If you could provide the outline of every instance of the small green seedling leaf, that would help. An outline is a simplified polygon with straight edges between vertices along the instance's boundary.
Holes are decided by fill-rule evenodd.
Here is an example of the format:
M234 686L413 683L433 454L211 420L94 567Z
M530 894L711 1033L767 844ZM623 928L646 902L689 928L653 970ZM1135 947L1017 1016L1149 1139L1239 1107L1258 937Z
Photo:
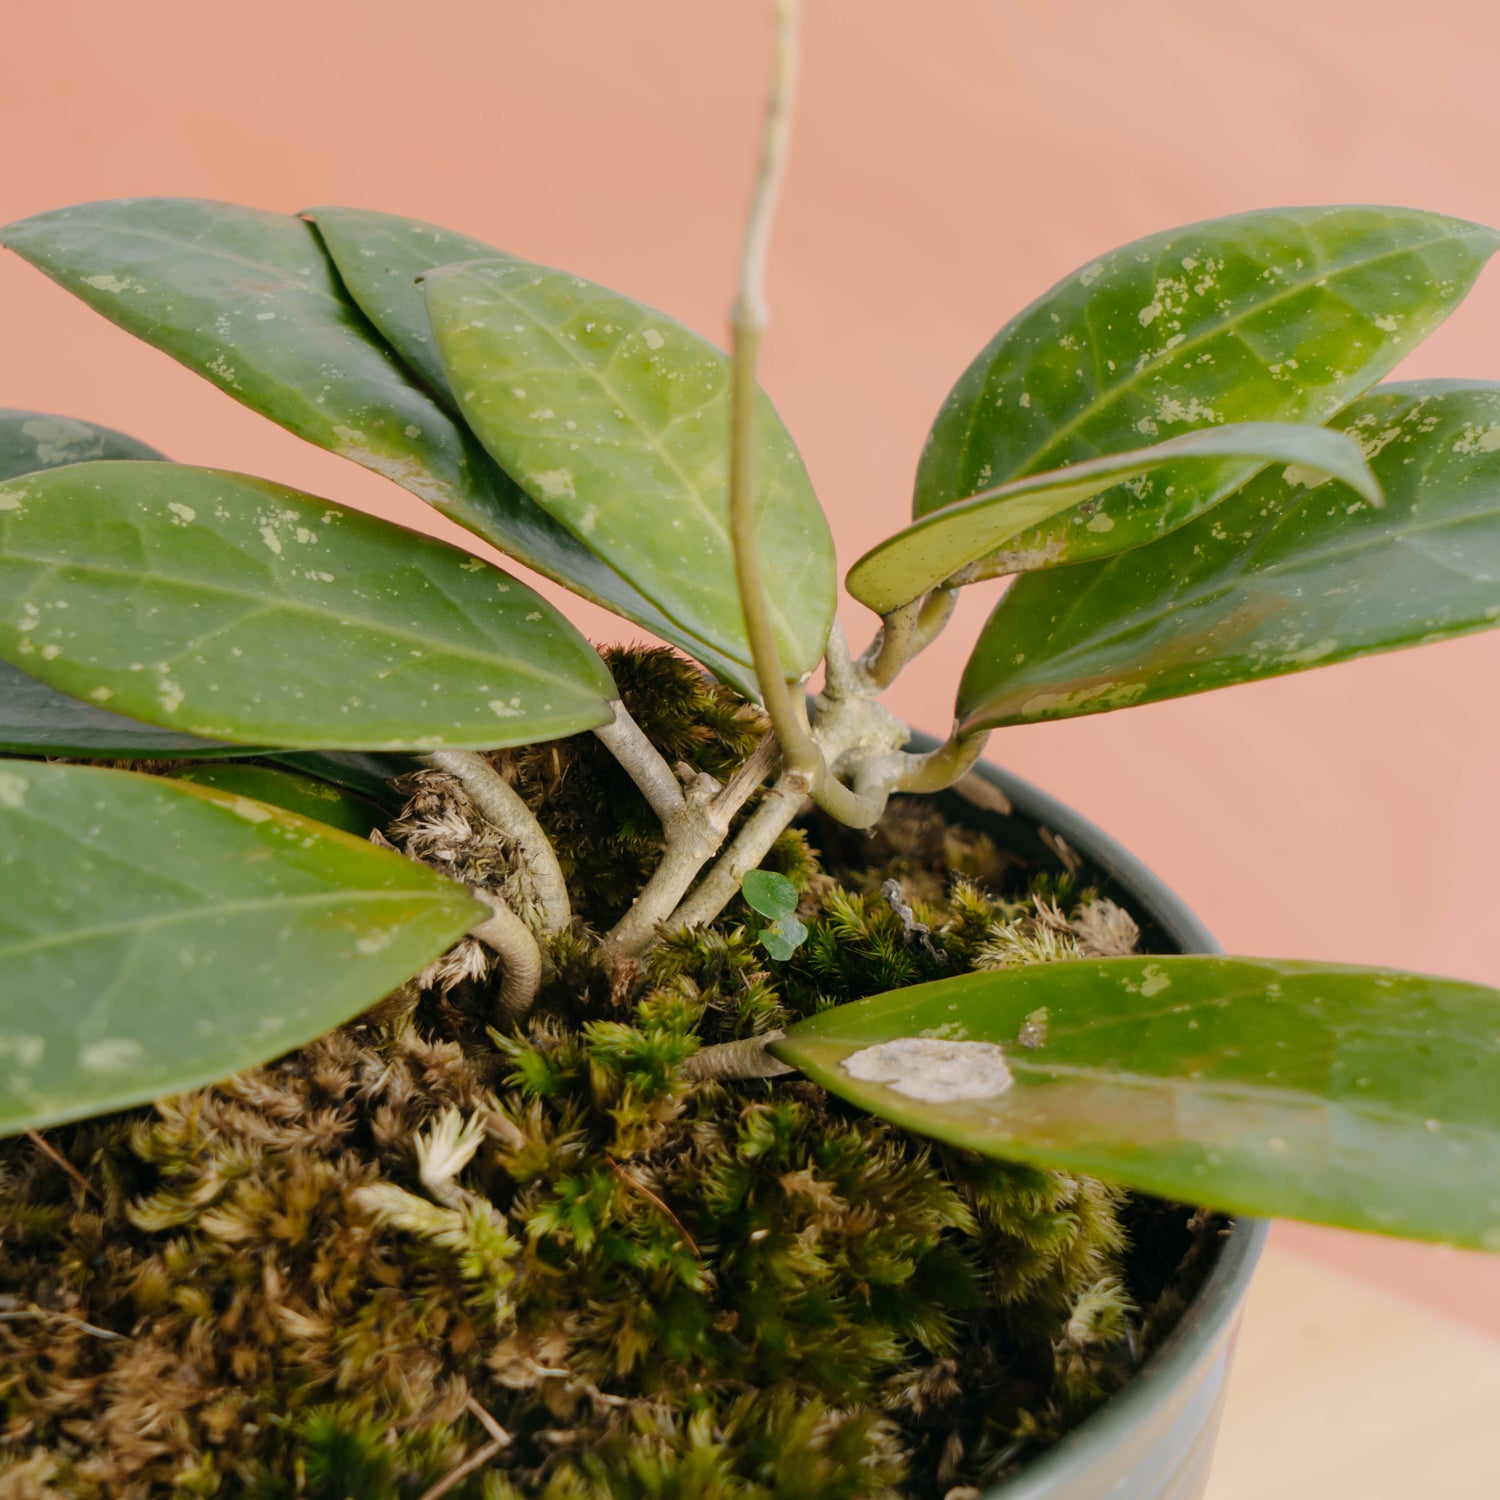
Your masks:
M200 199L140 198L86 204L44 213L0 229L0 241L113 322L169 354L241 402L301 437L392 480L514 558L687 650L718 674L744 687L754 679L664 615L537 505L490 460L479 443L378 337L339 279L313 226L296 217ZM369 273L391 287L429 267L409 252L382 263L377 256L394 243L388 216L374 214L361 232L353 211L320 211L346 253L378 250ZM391 295L389 315L370 318L379 327L409 326L422 305L414 284L407 299ZM426 240L439 254L465 252L474 243L455 236L439 241ZM423 371L409 344L402 351L408 363ZM354 243L364 231L372 243Z
M996 485L1226 422L1273 421L1321 424L1390 371L1458 305L1500 241L1491 229L1442 216L1394 207L1331 207L1260 211L1170 230L1124 246L1066 278L1002 329L962 376L937 416L919 467L913 513L921 516ZM1103 556L1148 543L1182 525L1244 484L1261 465L1253 456L1155 470L1109 491L1086 509L1067 510L1008 541L990 571L1020 572Z
M212 1082L304 1044L374 1003L442 952L487 913L464 888L425 867L326 826L222 791L115 770L15 761L0 763L0 1135L38 1128L144 1102Z
M1171 466L1190 476L1205 464L1216 469L1226 455L1296 466L1301 471L1342 480L1377 507L1381 502L1380 491L1358 446L1344 433L1293 424L1245 422L1191 432L1152 447L1081 462L1059 470L1020 479L929 514L870 551L853 566L846 581L851 595L882 615L916 599L956 575L965 582L993 576L993 568L1004 566L1003 546L1026 529L1086 502L1125 479ZM1084 524L1108 532L1114 521L1101 510Z
M100 462L50 470L0 484L0 656L66 693L179 732L285 748L374 749L486 748L559 737L609 722L614 686L595 651L547 602L507 574L452 547L260 479L172 464Z
M789 960L808 936L808 928L794 915L784 915L762 930L759 940L773 959L783 962Z
M1277 468L1171 536L1119 558L1023 577L1005 595L985 626L962 678L957 710L965 729L1070 717L1189 694L1490 628L1500 621L1500 384L1424 382L1382 387L1341 412L1334 425L1363 446L1388 500L1378 511L1345 486L1300 468Z
M1382 970L1297 962L1195 956L1056 962L957 976L836 1007L791 1027L772 1053L846 1100L920 1133L994 1156L1103 1177L1139 1190L1239 1213L1293 1218L1500 1251L1500 992L1478 985Z
M423 281L439 356L464 418L497 462L549 513L681 627L739 663L751 662L729 540L727 476L729 365L721 351L671 319L591 282L523 261L493 260L435 270ZM791 678L810 671L820 661L832 620L835 598L834 555L828 527L794 443L763 394L757 412L756 484L761 565L783 666Z
M784 875L755 868L745 874L742 881L742 894L747 904L758 913L774 920L793 914L799 901L794 883Z
M378 810L367 800L318 778L271 766L237 762L199 766L174 773L172 778L274 806L365 839L382 821Z

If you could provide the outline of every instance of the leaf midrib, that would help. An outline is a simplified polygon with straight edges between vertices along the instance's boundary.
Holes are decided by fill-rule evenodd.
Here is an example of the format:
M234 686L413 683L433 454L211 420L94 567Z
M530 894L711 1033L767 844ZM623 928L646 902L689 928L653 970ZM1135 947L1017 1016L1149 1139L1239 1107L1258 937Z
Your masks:
M0 945L0 964L19 957L57 947L115 936L140 934L176 925L262 911L352 902L397 902L409 900L440 904L454 900L451 894L440 891L404 890L370 891L352 887L295 896L256 898L174 909L170 912L69 929L65 931Z
M134 580L153 581L201 591L206 596L218 595L259 606L235 624L255 614L281 611L326 619L345 626L353 624L403 640L417 642L433 650L433 638L355 614L346 615L280 593L269 600L263 595L199 579L187 579L156 571L145 573L106 567L100 564L75 562L35 556L7 549L3 555L3 561L19 561L47 569L53 573L63 571ZM566 679L542 677L518 664L509 656L485 653L453 643L439 642L439 647L467 660L504 667L541 686L553 685L578 692ZM173 660L194 649L198 643L231 626L221 626L184 644ZM444 589L443 598L455 601Z
M554 328L512 294L507 286L496 286L503 300L540 330L582 371L593 378L623 412L627 413L646 437L649 444L691 496L720 543L732 557L727 517L722 523L709 506L698 488L628 400L622 397L614 385L598 368L591 364ZM780 627L782 638L790 644L798 639L798 633L792 630L777 601L768 595L768 604ZM687 625L669 612L665 603L657 605L683 630L696 635L697 627ZM586 538L578 535L563 517L558 518L586 549L593 552ZM753 395L758 402L760 391L758 384ZM684 329L693 338L699 337Z

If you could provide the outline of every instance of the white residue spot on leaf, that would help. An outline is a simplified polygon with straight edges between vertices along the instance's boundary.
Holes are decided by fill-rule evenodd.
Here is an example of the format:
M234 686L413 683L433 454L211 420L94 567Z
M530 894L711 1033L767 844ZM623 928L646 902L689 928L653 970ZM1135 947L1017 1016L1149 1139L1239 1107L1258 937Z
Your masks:
M97 290L118 294L130 289L131 283L109 274L99 274L83 278L84 283Z
M266 524L259 527L259 531L264 543L274 554L279 555L283 552L281 540L273 526Z
M29 782L24 776L10 771L0 771L0 807L19 809L24 805L26 794L29 788Z
M97 1073L127 1073L138 1067L146 1055L143 1045L133 1038L104 1038L84 1045L78 1055L78 1065L83 1071Z
M538 472L531 476L531 481L542 496L548 499L571 498L575 497L574 477L568 468L561 468L553 470Z
M644 328L641 335L648 348L658 350L663 347L665 341L661 333L653 328Z
M196 511L190 506L175 502L169 502L167 508L179 520L173 524L189 524L196 519Z
M45 1039L39 1036L23 1035L0 1036L0 1059L10 1059L26 1068L35 1067L41 1061L45 1051Z
M895 1039L855 1052L842 1061L843 1069L853 1078L887 1085L892 1091L924 1102L939 1103L995 1097L1007 1091L1014 1081L1002 1048L994 1043L916 1037Z
M1140 992L1144 996L1152 996L1171 986L1172 980L1158 965L1149 965L1144 969Z

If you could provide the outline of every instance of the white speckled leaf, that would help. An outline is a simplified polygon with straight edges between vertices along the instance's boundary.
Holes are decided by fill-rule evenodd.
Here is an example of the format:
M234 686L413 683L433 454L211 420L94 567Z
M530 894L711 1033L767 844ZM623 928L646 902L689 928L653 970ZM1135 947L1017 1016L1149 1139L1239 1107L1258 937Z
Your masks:
M338 749L488 748L559 737L608 722L614 686L594 649L547 603L510 575L455 548L260 479L166 463L100 462L55 469L0 483L0 656L70 695L166 728L206 737L289 748Z
M165 456L148 445L117 431L75 418L23 410L0 408L0 481L44 469L99 459L161 459Z
M913 506L918 516L997 484L1225 422L1278 421L1320 424L1390 371L1456 307L1500 242L1493 230L1448 217L1402 208L1344 206L1262 210L1169 230L1120 247L1060 282L1002 329L957 382L934 423L919 468ZM1188 470L1162 469L1107 493L1088 512L1067 511L1007 542L987 567L990 575L1032 570L1116 553L1167 534L1245 483L1261 465L1238 457Z
M769 1050L840 1097L921 1134L998 1157L1099 1176L1145 1192L1240 1213L1294 1218L1500 1251L1500 992L1480 985L1384 970L1302 962L1199 956L1052 962L960 975L831 1008L793 1026Z
M1347 408L1333 423L1362 446L1387 498L1379 511L1343 485L1299 469L1275 469L1165 539L1116 558L1022 577L1002 599L982 632L959 687L958 712L967 728L1079 716L1262 678L1485 629L1500 621L1500 384L1427 382L1384 386Z
M1092 498L1128 477L1147 474L1171 464L1188 476L1227 457L1247 457L1286 464L1342 479L1376 505L1381 495L1357 446L1345 435L1328 429L1281 423L1236 423L1189 433L1149 448L1100 458L1015 481L930 513L870 551L852 567L846 581L850 594L882 615L918 598L955 575L967 582L969 569L1027 528L1074 506L1087 515ZM1115 523L1099 509L1086 524L1107 533Z
M41 1127L137 1104L215 1081L304 1044L370 1006L442 952L487 912L461 885L352 835L230 793L114 770L0 761L0 1135Z
M224 745L142 724L72 698L0 660L0 752L41 752L82 757L127 758L133 756L243 754L243 747ZM162 459L160 452L124 434L78 419L37 412L0 409L0 480L74 463L104 459Z
M296 217L203 200L142 198L85 204L38 215L0 229L0 240L112 321L176 358L244 404L309 441L389 478L519 561L682 647L728 680L748 683L746 673L676 626L525 495L431 391L414 379L346 294L312 225ZM360 228L354 210L342 212L340 242L348 254L374 249L372 263L390 283L427 269L408 242L403 260L382 260L393 245L385 215L374 215L370 242L355 246Z
M465 418L493 456L538 502L684 629L741 663L750 661L728 534L728 360L722 352L670 318L583 279L518 260L481 262L434 271L424 282L439 355ZM834 555L828 527L794 443L764 395L757 414L756 483L761 560L783 665L790 677L809 672L821 659L835 604Z

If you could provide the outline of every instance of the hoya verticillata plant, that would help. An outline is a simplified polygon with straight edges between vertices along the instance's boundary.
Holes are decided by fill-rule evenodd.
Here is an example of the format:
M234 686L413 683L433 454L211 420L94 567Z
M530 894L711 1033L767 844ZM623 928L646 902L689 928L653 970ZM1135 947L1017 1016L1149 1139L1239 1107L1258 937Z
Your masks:
M806 936L792 886L759 868L807 801L854 828L874 826L895 794L940 791L968 773L993 729L1126 707L1480 630L1500 620L1500 384L1378 382L1461 301L1500 240L1490 229L1413 209L1349 207L1261 211L1164 232L1099 258L1050 290L992 338L943 403L918 466L912 522L853 564L846 585L880 620L869 648L855 655L835 625L834 547L795 444L755 382L761 261L785 118L778 95L729 357L670 318L583 279L397 215L322 206L295 217L197 200L130 199L57 210L9 226L2 242L111 319L302 437L394 480L510 557L655 634L764 707L772 728L717 777L679 762L643 733L601 657L546 600L488 560L269 481L173 463L138 441L75 419L10 411L0 423L0 1129L31 1132L208 1084L318 1038L435 963L484 970L479 944L499 957L497 1045L509 1046L547 972L588 950L626 995L656 946L711 924L742 891L772 963L790 960ZM1129 956L968 971L828 1008L786 1030L682 1054L672 1066L699 1080L801 1071L834 1094L939 1141L1224 1208L1500 1249L1500 994L1473 984L1342 966L1217 957ZM597 940L575 923L566 867L531 807L486 754L591 733L631 776L659 823L659 858L626 911ZM453 777L508 854L496 878L452 878L367 840L382 777L420 763ZM1012 576L963 669L950 738L919 754L880 696L945 627L959 588ZM423 1181L456 1213L453 1180L478 1146L453 1120L424 1144ZM809 709L799 687L821 664L826 680Z

